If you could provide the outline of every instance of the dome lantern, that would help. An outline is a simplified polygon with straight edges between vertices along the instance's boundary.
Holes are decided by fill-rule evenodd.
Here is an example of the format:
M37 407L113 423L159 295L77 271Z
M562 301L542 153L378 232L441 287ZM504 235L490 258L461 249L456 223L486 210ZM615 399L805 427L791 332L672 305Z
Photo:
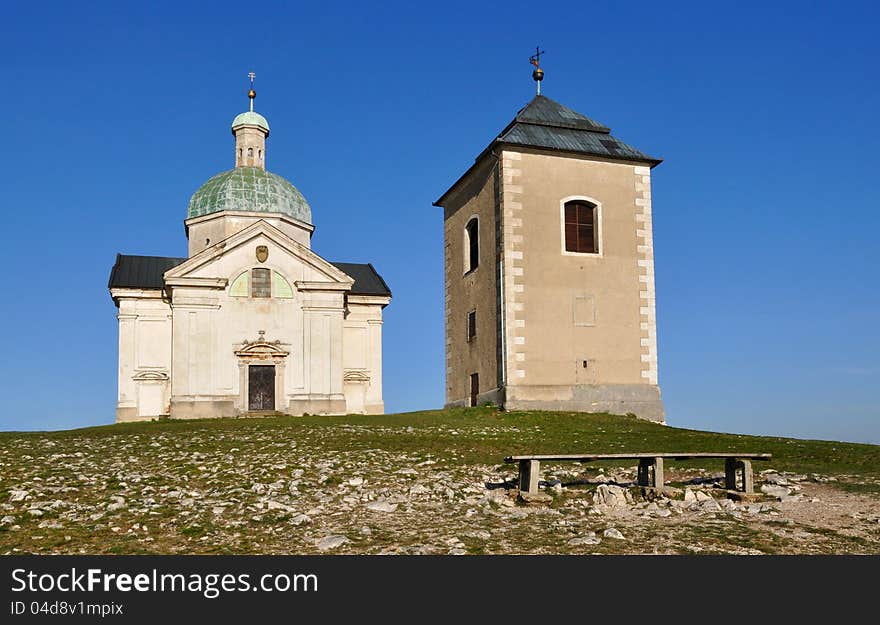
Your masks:
M249 75L251 86L248 95L250 103L249 110L236 116L233 121L231 127L232 132L235 137L235 167L256 167L265 170L265 141L269 134L269 126L266 118L253 110L256 93L253 86L255 75L252 71Z

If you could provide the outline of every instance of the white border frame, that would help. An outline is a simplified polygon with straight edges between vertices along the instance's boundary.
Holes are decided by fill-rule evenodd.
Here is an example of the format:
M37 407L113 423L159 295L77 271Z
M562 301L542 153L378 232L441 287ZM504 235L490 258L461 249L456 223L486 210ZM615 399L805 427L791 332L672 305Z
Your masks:
M602 212L602 203L594 198L583 195L574 195L560 199L560 221L561 253L565 256L590 257L602 258L604 254L603 227ZM575 252L567 251L565 247L565 204L577 200L585 201L594 205L596 213L595 234L598 248L598 252Z

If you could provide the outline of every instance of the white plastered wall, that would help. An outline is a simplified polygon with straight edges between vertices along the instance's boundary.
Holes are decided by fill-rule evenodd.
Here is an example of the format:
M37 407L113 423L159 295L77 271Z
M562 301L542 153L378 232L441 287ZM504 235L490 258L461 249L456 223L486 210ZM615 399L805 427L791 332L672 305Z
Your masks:
M168 414L168 404L170 396L171 346L171 307L163 299L161 290L113 289L112 294L118 303L119 340L117 421L127 421L153 418Z

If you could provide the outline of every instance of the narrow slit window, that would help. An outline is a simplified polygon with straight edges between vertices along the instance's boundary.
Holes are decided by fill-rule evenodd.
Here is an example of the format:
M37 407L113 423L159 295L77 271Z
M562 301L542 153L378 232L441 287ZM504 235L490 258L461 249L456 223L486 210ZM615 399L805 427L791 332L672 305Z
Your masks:
M465 251L465 273L469 273L477 268L479 264L479 227L478 220L475 216L467 224L465 228L465 239L464 243Z
M476 323L476 310L470 311L467 315L467 342L471 342L475 339L477 330Z
M598 253L598 247L596 237L596 206L584 201L575 201L564 204L564 224L565 250L569 252L584 253Z

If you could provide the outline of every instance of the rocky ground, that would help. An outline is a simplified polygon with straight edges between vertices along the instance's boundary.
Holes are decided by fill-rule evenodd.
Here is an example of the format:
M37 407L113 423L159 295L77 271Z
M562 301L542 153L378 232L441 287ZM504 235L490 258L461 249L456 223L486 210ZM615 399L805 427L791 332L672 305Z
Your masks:
M722 474L677 464L667 468L668 496L656 496L633 485L636 468L562 463L542 466L551 501L544 505L523 505L516 500L513 465L469 463L454 451L438 453L370 449L339 450L340 437L363 437L368 426L370 440L382 442L382 427L346 424L297 427L295 437L279 438L277 429L261 429L257 423L244 428L122 433L104 436L74 432L62 439L49 436L10 436L0 441L0 553L81 553L456 554L509 554L612 553L659 554L880 553L880 499L877 479L848 475L793 474L768 467L755 478L763 494L761 501L737 502L727 499ZM505 425L478 426L480 437L503 436ZM445 436L476 434L446 429Z

